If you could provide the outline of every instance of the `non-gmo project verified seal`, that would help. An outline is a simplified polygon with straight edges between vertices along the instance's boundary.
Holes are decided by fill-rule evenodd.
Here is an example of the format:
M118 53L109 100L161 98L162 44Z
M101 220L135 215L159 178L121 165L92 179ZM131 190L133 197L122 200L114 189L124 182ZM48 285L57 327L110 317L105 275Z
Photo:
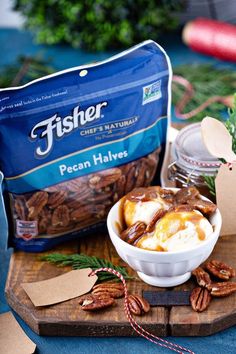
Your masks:
M159 80L147 86L143 87L143 105L145 104L161 98L162 97L161 88L161 80Z

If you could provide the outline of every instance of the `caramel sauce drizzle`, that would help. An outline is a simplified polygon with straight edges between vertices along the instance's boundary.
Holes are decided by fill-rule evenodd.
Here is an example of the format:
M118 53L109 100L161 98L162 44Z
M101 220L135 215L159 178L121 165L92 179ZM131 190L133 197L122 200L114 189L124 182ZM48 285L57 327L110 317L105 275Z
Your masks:
M177 232L186 229L186 221L193 223L195 227L197 234L199 240L203 241L206 237L204 230L199 226L199 222L204 218L202 214L199 214L193 211L171 211L164 215L157 223L154 232L158 232L158 225L161 220L161 226L159 231L164 235L165 235L165 239L161 240L164 241L171 237ZM134 203L132 207L135 208L135 204L138 202L143 202L153 200L157 198L160 187L154 187L153 186L146 188L138 188L129 193L121 199L119 210L119 223L117 223L117 229L121 232L126 226L124 211L124 205L127 199L128 200ZM149 235L151 234L144 233L135 245L136 246L145 249L149 249L142 246L142 241L147 238L154 237ZM179 222L178 229L170 233L169 224L174 222ZM167 250L160 245L157 245L155 251L166 252ZM164 220L164 225L162 224Z

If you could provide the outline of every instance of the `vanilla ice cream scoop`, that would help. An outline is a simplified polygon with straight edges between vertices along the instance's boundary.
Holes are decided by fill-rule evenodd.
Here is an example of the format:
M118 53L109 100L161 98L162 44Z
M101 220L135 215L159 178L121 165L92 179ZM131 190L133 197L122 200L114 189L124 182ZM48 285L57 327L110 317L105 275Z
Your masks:
M209 221L198 211L191 211L169 212L158 221L153 232L144 234L136 244L137 247L150 250L163 251L178 251L190 249L200 244L212 234L213 229Z
M158 196L154 199L149 201L142 202L142 201L137 202L131 201L127 199L124 204L123 209L124 207L124 217L126 224L128 227L134 224L135 222L140 221L144 222L147 226L150 223L154 215L157 211L161 209L168 210L170 206L170 204L169 203L164 201L160 196Z

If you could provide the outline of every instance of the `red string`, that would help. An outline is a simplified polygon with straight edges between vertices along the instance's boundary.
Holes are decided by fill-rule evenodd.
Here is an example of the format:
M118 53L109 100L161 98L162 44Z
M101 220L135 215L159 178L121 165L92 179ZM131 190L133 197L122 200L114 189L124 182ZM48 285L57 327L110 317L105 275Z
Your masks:
M183 113L184 109L188 103L194 96L194 89L191 83L186 79L181 76L175 75L173 75L173 80L172 78L173 83L176 83L184 87L185 89L183 96L176 105L175 108L175 112L176 116L180 119L186 120L191 118L201 112L213 103L218 102L228 106L230 102L230 100L229 96L223 97L225 96L213 96L208 99L196 108L186 113ZM173 85L173 90L175 90L174 86Z
M133 318L129 308L128 301L128 292L126 282L122 274L111 268L100 268L93 271L88 276L92 276L99 272L105 272L103 271L109 272L115 275L122 281L124 288L125 299L124 302L124 309L127 317L133 329L141 336L145 338L149 341L153 343L162 347L164 347L176 352L179 353L183 354L183 352L187 352L191 354L195 354L194 352L177 344L171 342L163 339L163 338L158 337L142 328Z

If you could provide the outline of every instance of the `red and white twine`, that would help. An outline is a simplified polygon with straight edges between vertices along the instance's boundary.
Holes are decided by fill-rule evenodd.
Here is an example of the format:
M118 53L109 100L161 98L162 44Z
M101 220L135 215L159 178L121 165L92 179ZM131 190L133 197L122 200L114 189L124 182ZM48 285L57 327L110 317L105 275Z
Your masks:
M109 268L103 267L105 268L100 268L93 271L89 274L89 276L93 276L99 272L103 272L105 271L111 273L115 275L122 281L124 288L125 299L124 302L124 309L127 317L133 329L141 336L145 338L149 341L153 343L162 347L165 347L169 349L178 353L180 353L187 352L191 354L195 354L194 352L177 344L173 343L162 338L158 337L142 328L133 318L129 308L128 301L128 292L126 282L122 274L115 270L111 268Z

